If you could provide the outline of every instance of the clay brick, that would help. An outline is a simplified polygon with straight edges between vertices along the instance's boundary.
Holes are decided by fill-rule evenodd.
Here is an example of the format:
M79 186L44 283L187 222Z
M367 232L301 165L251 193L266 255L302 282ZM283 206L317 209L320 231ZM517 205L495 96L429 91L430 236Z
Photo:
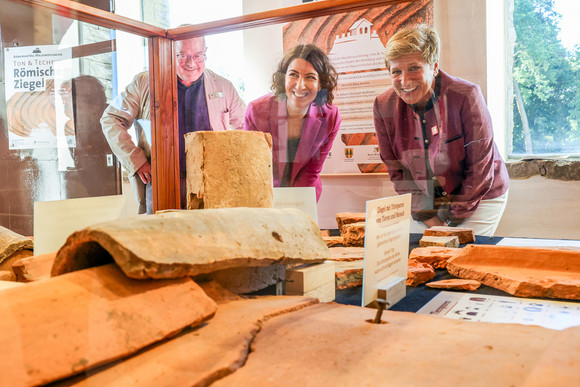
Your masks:
M336 213L335 216L338 228L342 235L342 229L345 224L356 223L361 222L365 222L366 217L366 213L356 213L345 212L341 213Z
M265 132L229 130L227 131L205 131L186 133L185 138L187 177L187 209L246 207L260 207L271 208L273 204L272 147L271 135Z
M56 252L24 258L15 263L12 268L18 282L31 282L50 278L50 274L52 266L56 258Z
M447 262L449 259L457 255L461 252L460 248L432 246L427 247L422 247L414 248L411 252L409 256L409 260L420 262L427 263L436 268L446 268Z
M104 367L89 374L83 384L93 386L136 386L140 385L159 386L206 386L227 375L235 372L246 362L251 344L264 322L318 303L315 298L282 296L265 296L252 299L236 300L219 304L217 314L199 329L188 331L171 340L145 350L126 360L111 367ZM77 384L81 384L79 379L74 380Z
M414 261L409 261L408 266L407 276L406 283L407 286L417 286L426 282L430 280L435 277L436 273L432 266L428 264Z
M329 251L321 237L318 225L308 215L297 209L239 208L171 211L98 224L73 233L58 252L51 274L56 275L114 261L119 265L125 274L132 278L172 278L204 274L234 267L269 266L275 263L319 263L329 258Z
M449 279L447 280L443 280L431 282L426 283L426 286L433 288L445 289L449 289L464 290L473 291L479 288L481 284L479 281L472 280L456 279Z
M0 331L3 349L0 353L0 362L3 366L2 383L8 385L37 385L47 383L82 372L95 366L130 355L149 345L174 335L186 327L195 326L212 317L216 310L216 304L189 278L162 281L129 279L114 265L106 265L20 286L0 292Z
M342 232L341 236L343 237L345 246L364 246L365 226L365 222L359 222L353 223L343 225Z
M580 251L556 249L484 245L469 245L464 247L459 255L449 260L447 268L450 274L460 278L477 280L484 284L504 291L510 294L521 297L542 297L580 300Z
M459 248L459 240L457 236L423 236L419 242L419 246L422 247L434 246Z
M423 235L428 236L457 236L460 244L470 243L475 242L475 237L473 231L473 229L469 228L452 227L442 226L434 226L425 230Z

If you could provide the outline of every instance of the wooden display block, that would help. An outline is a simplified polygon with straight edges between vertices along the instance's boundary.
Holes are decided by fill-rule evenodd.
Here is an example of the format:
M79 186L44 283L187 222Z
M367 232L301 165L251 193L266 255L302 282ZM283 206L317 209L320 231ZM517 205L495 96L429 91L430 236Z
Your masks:
M286 274L285 291L286 295L302 295L312 297L316 297L322 302L329 302L335 300L335 263L332 261L326 261L319 264L309 264L287 269Z
M406 296L406 278L402 277L396 277L385 285L379 288L378 289L377 297L386 300L388 304L385 309L388 309Z

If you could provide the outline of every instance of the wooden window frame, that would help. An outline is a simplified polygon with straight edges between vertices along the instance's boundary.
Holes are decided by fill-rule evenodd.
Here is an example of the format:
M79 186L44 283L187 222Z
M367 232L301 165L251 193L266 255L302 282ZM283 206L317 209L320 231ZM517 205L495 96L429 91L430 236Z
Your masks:
M154 211L166 209L180 208L179 155L177 117L177 95L174 47L173 41L189 38L271 25L370 8L411 2L416 0L327 0L309 3L267 11L254 13L226 19L165 30L165 29L95 8L68 0L9 0L42 9L54 14L104 27L122 31L148 38L149 48L149 59L152 143L153 205Z

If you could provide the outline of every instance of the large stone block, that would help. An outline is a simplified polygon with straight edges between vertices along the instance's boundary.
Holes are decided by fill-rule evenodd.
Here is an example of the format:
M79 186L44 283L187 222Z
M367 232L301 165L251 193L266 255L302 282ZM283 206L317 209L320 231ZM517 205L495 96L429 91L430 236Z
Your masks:
M260 207L271 208L273 204L272 145L271 135L263 132L230 130L217 132L207 131L189 133L185 135L186 160L187 172L187 209L245 207Z
M118 264L126 275L132 278L174 278L209 273L228 268L252 266L269 266L275 263L319 263L329 258L330 253L320 234L320 229L311 217L297 209L247 208L227 208L199 210L176 210L98 224L73 233L59 251L52 269L52 276L114 261Z

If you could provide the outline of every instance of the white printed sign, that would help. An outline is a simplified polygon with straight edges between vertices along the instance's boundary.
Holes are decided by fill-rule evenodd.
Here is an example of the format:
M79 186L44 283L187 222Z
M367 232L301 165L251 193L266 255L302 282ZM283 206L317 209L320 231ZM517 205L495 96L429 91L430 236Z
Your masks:
M378 289L397 278L406 278L409 247L409 234L411 210L411 194L407 194L367 201L365 228L365 235L362 307L372 303L377 297Z

